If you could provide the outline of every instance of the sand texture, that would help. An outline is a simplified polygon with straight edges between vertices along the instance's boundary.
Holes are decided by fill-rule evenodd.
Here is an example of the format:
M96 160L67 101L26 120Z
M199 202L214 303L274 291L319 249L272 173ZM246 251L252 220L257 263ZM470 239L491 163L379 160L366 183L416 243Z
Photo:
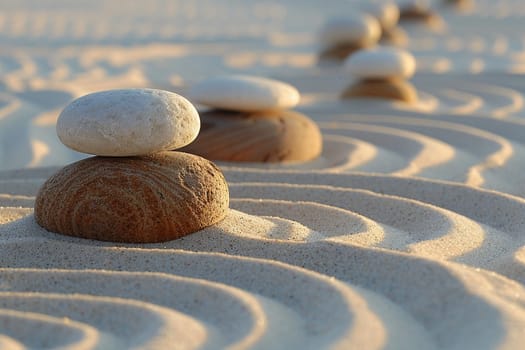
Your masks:
M403 27L409 39L405 48L416 56L418 71L411 80L419 99L413 104L375 99L340 99L342 92L356 81L339 65L318 66L317 31L325 20L363 1L320 1L158 0L126 5L122 2L46 0L0 1L0 334L0 348L133 349L185 348L216 349L521 349L525 343L525 81L525 8L522 0L477 0L468 12L459 12L437 0L434 7L446 26L439 30L412 22ZM324 138L321 156L305 163L217 163L229 183L230 209L223 221L181 239L155 244L121 244L88 240L48 232L36 224L33 209L39 187L61 167L87 156L63 147L56 135L55 124L60 111L72 99L94 91L117 88L157 88L185 94L194 83L217 74L257 74L295 85L303 96L295 110L317 122Z

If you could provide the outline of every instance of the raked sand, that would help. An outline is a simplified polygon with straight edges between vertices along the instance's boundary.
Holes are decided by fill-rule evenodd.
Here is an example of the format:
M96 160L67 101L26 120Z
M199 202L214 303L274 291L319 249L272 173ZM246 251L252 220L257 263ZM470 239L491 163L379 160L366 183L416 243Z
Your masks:
M359 1L334 1L320 7L319 1L249 2L239 0L155 1L123 6L124 2L12 1L0 1L0 217L0 349L39 348L103 349L114 348L267 348L466 349L520 349L525 342L525 80L524 8L521 0L477 0L471 12L457 13L448 8L438 8L447 26L441 33L415 26L406 27L410 40L407 47L417 58L418 71L412 81L421 96L417 106L374 100L340 101L337 96L353 81L339 66L319 68L316 64L316 32L324 19L355 7ZM325 140L321 158L304 164L268 165L219 163L230 185L231 209L224 221L185 238L160 244L124 245L71 238L46 231L35 224L32 209L38 187L61 166L84 157L61 146L54 129L59 111L73 98L94 91L112 88L149 87L184 93L199 79L224 73L259 74L289 82L301 91L303 98L297 109L319 123Z

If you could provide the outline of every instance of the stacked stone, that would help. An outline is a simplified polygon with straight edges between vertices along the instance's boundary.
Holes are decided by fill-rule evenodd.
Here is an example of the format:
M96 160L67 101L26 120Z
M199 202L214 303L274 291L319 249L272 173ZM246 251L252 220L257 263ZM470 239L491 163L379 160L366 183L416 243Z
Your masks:
M320 32L319 39L321 47L320 58L320 62L331 61L341 62L356 51L376 45L380 38L381 34L381 27L378 21L372 16L364 14L332 19L325 23Z
M446 5L451 5L461 10L465 10L472 9L474 6L474 0L443 0L443 3Z
M400 22L409 23L422 23L433 29L442 29L444 25L443 19L436 12L432 10L427 0L405 0L399 5L400 11Z
M385 44L400 45L406 45L408 41L406 32L398 26L400 15L399 7L395 3L389 2L368 2L361 7L362 11L367 14L376 18L381 28L381 33L380 42Z
M413 103L417 101L417 93L415 89L407 80L414 75L416 67L416 61L412 54L403 50L391 47L378 47L373 49L363 50L349 57L345 64L345 68L358 80L343 92L342 98L378 98L399 100L409 103Z
M163 242L181 237L216 223L225 217L229 202L228 187L223 175L214 164L200 157L180 152L170 151L187 145L197 136L200 126L199 115L191 103L181 96L167 91L148 89L126 89L100 92L84 96L70 103L61 113L57 122L57 134L62 143L73 150L96 155L64 167L44 183L36 197L35 208L35 217L38 224L50 231L72 236L114 242L143 243Z
M300 95L296 88L286 83L261 77L245 76L226 76L211 78L198 83L189 91L189 97L194 102L212 108L201 114L202 129L200 134L194 142L182 149L183 151L196 154L212 160L236 162L302 162L312 160L320 155L322 148L322 137L319 129L315 123L307 117L297 112L289 110L299 103Z

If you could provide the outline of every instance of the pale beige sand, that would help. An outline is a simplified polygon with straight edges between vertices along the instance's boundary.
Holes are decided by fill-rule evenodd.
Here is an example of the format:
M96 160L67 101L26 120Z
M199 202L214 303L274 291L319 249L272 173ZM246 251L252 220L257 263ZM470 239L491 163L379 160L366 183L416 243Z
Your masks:
M489 349L520 349L525 339L525 150L524 93L525 51L522 29L525 13L521 0L477 0L472 11L460 14L439 8L448 26L441 32L411 26L406 28L410 40L406 47L418 57L418 72L412 81L421 97L415 106L376 100L339 101L338 96L353 80L338 67L316 67L315 31L323 20L359 2L332 0L320 10L318 1L250 2L239 0L155 1L133 6L122 6L122 2L12 1L0 1L3 9L0 19L0 165L0 348L167 348L244 348ZM321 158L302 164L220 164L230 185L231 209L225 221L177 241L148 245L124 245L70 238L45 231L35 224L32 209L38 187L61 166L85 156L62 147L53 131L58 112L70 99L91 91L125 87L157 87L183 93L194 82L209 75L228 73L260 74L288 81L298 87L304 98L297 109L319 123L325 140Z

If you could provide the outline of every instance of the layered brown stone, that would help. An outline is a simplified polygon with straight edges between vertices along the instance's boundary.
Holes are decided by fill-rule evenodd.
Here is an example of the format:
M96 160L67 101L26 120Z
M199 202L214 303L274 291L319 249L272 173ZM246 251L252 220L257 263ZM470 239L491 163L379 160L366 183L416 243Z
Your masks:
M413 85L406 81L398 79L391 79L387 80L377 79L371 80L360 80L346 89L341 96L343 98L375 98L399 100L408 103L415 103L417 100L417 92Z
M201 113L201 132L195 141L180 150L196 154L212 160L239 162L302 162L311 160L319 156L322 150L322 135L317 125L309 118L299 113L292 111L277 111L248 113L244 112L233 112L217 110Z
M106 241L136 243L148 243L168 241L190 234L218 222L224 218L228 210L229 200L228 186L220 170L211 162L198 156L177 152L164 152L149 156L120 158L102 157L91 157L66 166L47 180L41 188L36 198L35 207L35 217L38 224L50 231L77 237Z
M444 4L447 5L451 5L461 10L466 10L470 9L474 7L474 3L473 0L443 0Z
M319 58L319 62L328 61L333 61L342 62L348 57L355 52L361 50L370 46L369 44L358 42L352 43L341 43L337 45L329 47L325 49L320 53Z
M394 27L387 30L383 30L382 35L380 41L381 43L394 45L399 46L403 46L407 45L408 41L408 37L405 31L401 28L397 27Z
M439 28L443 26L443 19L436 13L431 10L417 6L408 6L400 9L400 16L399 23L408 22L420 22L425 24L430 27Z

